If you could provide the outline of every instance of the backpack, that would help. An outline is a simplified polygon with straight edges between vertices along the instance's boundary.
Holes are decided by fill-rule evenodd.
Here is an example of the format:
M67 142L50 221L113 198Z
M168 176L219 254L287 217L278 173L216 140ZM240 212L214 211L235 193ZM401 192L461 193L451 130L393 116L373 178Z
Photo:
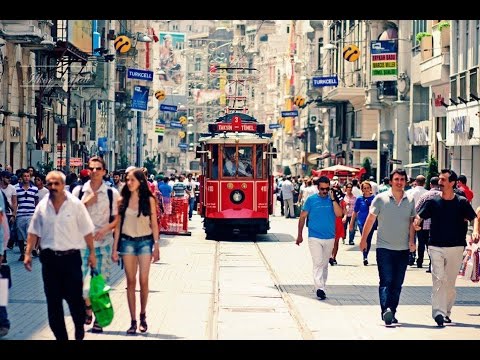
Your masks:
M109 186L107 189L107 193L109 200L109 223L113 222L114 220L114 216L112 215L113 209L112 211L113 201L113 192L111 188ZM84 194L83 187L82 185L78 196L79 199L83 199L82 198Z
M10 209L10 210L13 214L13 208L8 201L8 200L4 192L0 190L2 192L6 208L8 209L6 210Z

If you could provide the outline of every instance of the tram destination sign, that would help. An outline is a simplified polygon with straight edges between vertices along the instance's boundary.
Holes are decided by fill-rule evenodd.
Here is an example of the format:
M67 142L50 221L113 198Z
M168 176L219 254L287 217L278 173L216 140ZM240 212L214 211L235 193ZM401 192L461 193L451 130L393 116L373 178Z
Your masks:
M220 123L215 125L217 125L217 131L235 131L252 132L256 132L257 130L257 124L243 123L239 124L237 129L236 125L234 130L234 124L230 123Z

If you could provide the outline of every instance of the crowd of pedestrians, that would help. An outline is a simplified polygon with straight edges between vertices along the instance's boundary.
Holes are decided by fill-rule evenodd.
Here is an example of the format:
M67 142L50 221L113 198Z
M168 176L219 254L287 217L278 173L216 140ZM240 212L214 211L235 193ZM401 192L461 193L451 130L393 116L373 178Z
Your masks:
M426 251L429 255L430 263L427 271L432 277L432 317L439 327L452 322L451 315L456 296L455 285L463 259L469 223L473 221L473 242L480 241L479 224L480 207L474 210L471 205L474 194L468 186L466 176L457 174L451 169L442 169L438 177L431 177L428 190L425 177L421 175L410 181L405 170L395 169L379 186L372 177L358 185L358 180L346 182L342 189L336 177L306 178L306 184L312 181L318 188L303 198L298 225L297 245L303 243L303 227L308 226L308 242L313 262L313 280L317 296L322 300L326 299L326 286L328 274L328 265L337 265L338 238L342 238L344 244L354 245L355 229L359 229L361 236L359 248L363 256L363 264L367 266L374 231L377 231L376 258L379 277L379 292L380 314L387 327L399 323L396 316L403 284L408 266L423 267ZM287 213L289 193L296 191L289 178L277 180L277 195L285 201L283 210ZM306 191L299 188L300 200Z

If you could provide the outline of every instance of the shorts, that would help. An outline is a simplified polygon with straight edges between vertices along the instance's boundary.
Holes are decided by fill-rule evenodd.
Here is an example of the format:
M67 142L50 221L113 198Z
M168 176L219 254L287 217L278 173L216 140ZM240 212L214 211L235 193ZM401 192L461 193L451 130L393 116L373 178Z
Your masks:
M95 252L97 263L96 268L99 274L103 275L106 282L108 282L110 275L111 263L112 265L111 256L111 245L107 245L105 246L95 247ZM82 264L82 268L83 278L85 279L88 274L90 274L90 268L88 265L88 258L91 251L87 248L81 250Z
M16 218L16 224L18 240L23 241L27 239L27 234L29 225L32 218L32 216L21 216Z
M132 255L136 256L145 255L152 255L154 242L152 234L150 237L141 237L147 239L143 240L130 240L125 238L121 234L119 244L118 251L120 255Z

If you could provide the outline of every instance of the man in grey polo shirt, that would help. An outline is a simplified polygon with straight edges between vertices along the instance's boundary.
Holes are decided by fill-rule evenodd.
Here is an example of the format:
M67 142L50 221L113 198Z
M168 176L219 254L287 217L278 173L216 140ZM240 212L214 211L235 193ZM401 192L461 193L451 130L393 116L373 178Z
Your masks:
M370 212L366 220L360 243L360 250L363 251L367 246L367 237L376 219L378 218L377 243L376 257L380 281L379 288L379 294L382 318L387 326L398 322L395 316L408 263L410 251L415 251L414 235L415 231L412 225L415 214L415 203L413 197L407 196L404 189L408 177L404 169L394 169L390 175L391 189L376 195L370 207Z

